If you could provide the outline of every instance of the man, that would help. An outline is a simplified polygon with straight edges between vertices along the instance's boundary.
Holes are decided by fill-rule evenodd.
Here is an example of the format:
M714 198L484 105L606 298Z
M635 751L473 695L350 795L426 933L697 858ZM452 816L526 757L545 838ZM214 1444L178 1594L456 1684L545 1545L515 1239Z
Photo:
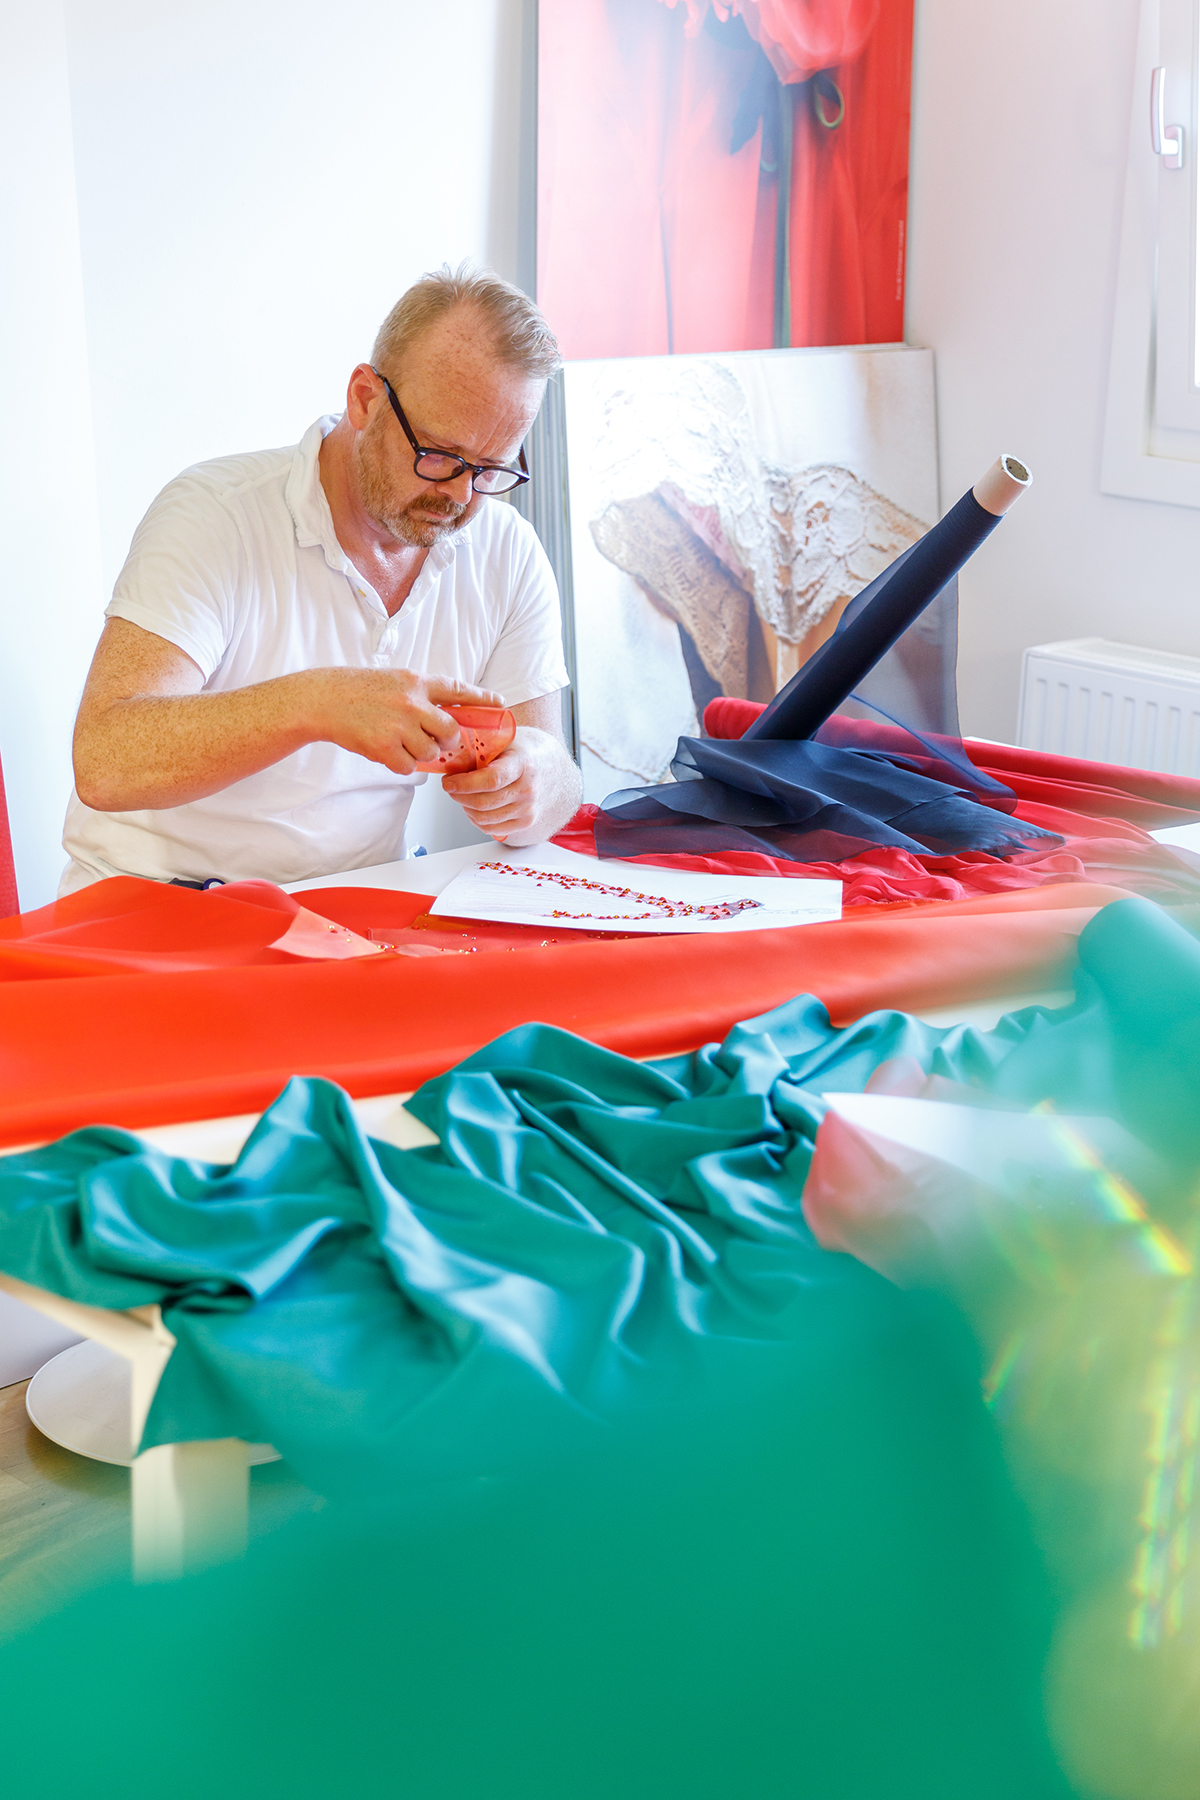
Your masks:
M581 779L562 742L559 692L567 683L554 578L533 532L512 506L490 497L525 480L522 446L559 355L546 323L526 296L493 276L461 270L427 275L403 296L382 326L369 362L353 369L343 416L316 421L297 447L198 464L167 486L141 523L116 586L79 709L74 742L75 785L63 839L71 858L60 892L118 872L186 882L259 877L287 883L400 858L417 765L457 743L457 728L443 707L458 703L509 705L519 725L513 746L486 769L444 778L444 787L481 831L518 845L539 842L560 828L579 804Z

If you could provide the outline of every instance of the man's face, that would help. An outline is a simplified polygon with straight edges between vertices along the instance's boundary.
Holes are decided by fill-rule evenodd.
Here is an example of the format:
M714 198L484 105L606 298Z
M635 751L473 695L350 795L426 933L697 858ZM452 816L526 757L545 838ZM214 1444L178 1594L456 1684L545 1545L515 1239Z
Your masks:
M490 349L489 330L474 312L460 307L433 326L393 368L383 366L419 444L461 456L473 463L513 463L540 405L544 383L497 362ZM469 470L450 482L429 482L414 474L414 453L380 384L366 424L356 437L352 458L362 507L372 521L401 545L429 548L467 524L488 498L472 491Z

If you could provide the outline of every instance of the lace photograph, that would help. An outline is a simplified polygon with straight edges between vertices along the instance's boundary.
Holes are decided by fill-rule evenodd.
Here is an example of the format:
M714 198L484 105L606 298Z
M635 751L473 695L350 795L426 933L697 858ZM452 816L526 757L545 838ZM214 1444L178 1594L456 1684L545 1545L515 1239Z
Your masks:
M633 358L567 365L565 390L579 730L586 799L600 802L614 789L664 781L679 738L698 736L706 704L719 695L768 702L832 632L848 603L938 519L933 361L928 351L892 349ZM951 586L880 665L902 709L935 731L951 726L958 606Z

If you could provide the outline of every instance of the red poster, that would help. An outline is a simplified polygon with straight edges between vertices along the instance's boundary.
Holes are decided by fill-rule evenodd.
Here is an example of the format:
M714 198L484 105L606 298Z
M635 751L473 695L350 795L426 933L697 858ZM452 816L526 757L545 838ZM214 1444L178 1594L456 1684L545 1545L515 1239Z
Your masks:
M903 322L913 0L541 0L539 12L538 298L570 359L900 341Z

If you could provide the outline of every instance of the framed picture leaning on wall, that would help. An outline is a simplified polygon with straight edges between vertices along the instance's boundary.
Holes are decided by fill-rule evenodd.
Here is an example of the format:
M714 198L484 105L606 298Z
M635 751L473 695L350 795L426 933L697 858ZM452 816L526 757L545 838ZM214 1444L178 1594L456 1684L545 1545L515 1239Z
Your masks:
M537 294L568 359L901 341L903 328L913 0L539 0Z
M563 380L576 719L586 798L597 802L616 789L664 780L679 736L698 735L705 704L719 694L768 701L835 628L846 604L935 521L938 515L933 356L926 350L766 352L711 356L618 359L568 364ZM957 597L952 585L889 653L887 674L898 709L930 730L954 730Z

